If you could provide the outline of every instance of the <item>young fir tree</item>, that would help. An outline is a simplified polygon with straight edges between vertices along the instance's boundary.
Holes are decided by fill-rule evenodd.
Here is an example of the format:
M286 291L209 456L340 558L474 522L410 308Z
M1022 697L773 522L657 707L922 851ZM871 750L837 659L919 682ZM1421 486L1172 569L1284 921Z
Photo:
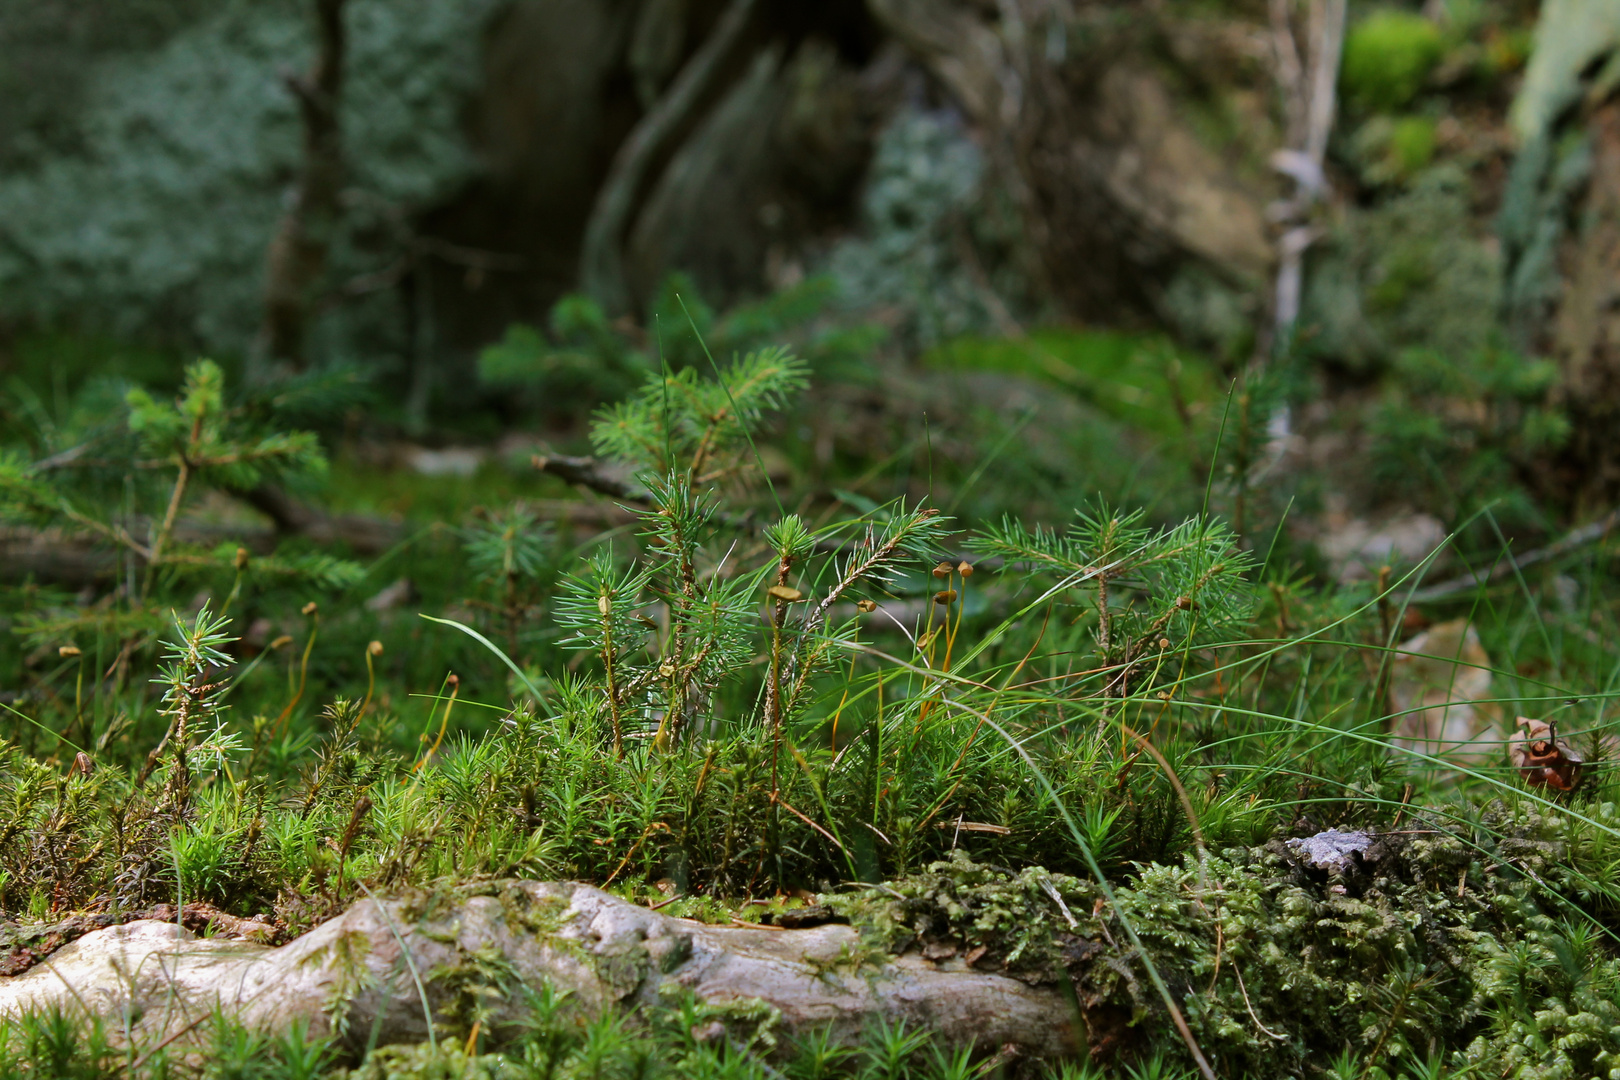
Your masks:
M1168 651L1208 643L1246 622L1253 608L1253 589L1247 576L1254 562L1227 526L1213 519L1193 519L1173 528L1154 529L1144 525L1142 511L1123 513L1100 504L1093 509L1077 511L1074 522L1064 531L1027 526L1010 518L982 532L972 544L983 555L1004 558L1009 569L1023 570L1046 599L1078 591L1090 594L1102 699L1119 699L1144 689L1143 681L1166 677L1179 665L1163 663Z
M787 407L806 384L806 365L782 348L750 353L706 379L694 367L648 380L636 395L602 412L592 430L592 443L602 456L629 468L648 494L648 508L639 512L647 556L622 570L608 550L600 549L579 572L566 578L557 605L557 620L570 634L565 644L597 656L600 666L596 711L617 755L629 736L649 737L658 750L670 750L716 724L750 718L712 716L715 693L723 682L745 676L752 656L766 656L765 685L754 720L771 729L775 759L784 733L805 703L810 678L839 655L838 641L849 627L830 624L835 604L884 585L904 562L929 557L945 525L936 510L896 503L865 519L814 532L796 515L786 513L760 533L769 557L753 566L742 565L739 549L746 523L717 512L715 486L742 473L752 462L752 432L767 414Z
M65 539L85 539L110 555L115 567L115 604L86 609L71 607L24 616L20 626L31 640L50 645L101 632L119 641L153 640L169 624L163 600L201 582L232 580L229 605L251 579L337 589L359 579L358 565L323 553L253 557L233 541L211 546L185 540L180 528L186 508L208 489L238 495L266 483L298 484L322 475L326 459L313 432L284 430L280 424L287 408L298 408L304 391L330 390L326 380L279 388L277 399L227 403L223 373L211 360L189 365L178 397L167 402L138 387L125 393L121 409L95 419L73 444L38 457L16 448L0 449L0 523L61 530Z

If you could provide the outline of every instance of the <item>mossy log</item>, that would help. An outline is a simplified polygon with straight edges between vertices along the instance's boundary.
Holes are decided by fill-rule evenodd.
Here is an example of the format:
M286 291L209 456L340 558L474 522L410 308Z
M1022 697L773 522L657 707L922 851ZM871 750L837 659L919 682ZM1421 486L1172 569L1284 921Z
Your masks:
M685 990L710 1005L736 1005L740 1023L758 1023L761 1013L775 1015L775 1030L786 1035L824 1029L852 1044L875 1018L930 1030L940 1043L1052 1059L1075 1053L1084 1036L1074 1005L1054 987L1032 986L1009 976L974 970L960 958L937 963L915 954L896 957L874 947L848 924L786 929L710 925L660 914L583 884L524 882L497 883L383 901L365 900L283 947L194 936L175 923L141 920L88 933L21 975L0 978L0 1016L53 1007L88 1010L107 1018L109 1030L149 1047L171 1039L203 1038L215 1008L249 1025L275 1029L303 1020L315 1034L335 1034L350 1044L418 1042L428 1038L428 1015L441 1036L481 1023L484 1031L510 1029L526 1015L524 989L548 984L589 1016L617 1007L634 1011L665 1004Z

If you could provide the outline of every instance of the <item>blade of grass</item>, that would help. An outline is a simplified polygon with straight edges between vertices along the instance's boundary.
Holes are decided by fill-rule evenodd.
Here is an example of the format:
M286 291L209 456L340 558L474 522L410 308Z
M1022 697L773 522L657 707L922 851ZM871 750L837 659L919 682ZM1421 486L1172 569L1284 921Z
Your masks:
M431 616L420 612L418 616L430 622L452 627L468 635L487 649L510 669L537 702L543 700L543 695L519 666L496 644L476 630L455 620Z

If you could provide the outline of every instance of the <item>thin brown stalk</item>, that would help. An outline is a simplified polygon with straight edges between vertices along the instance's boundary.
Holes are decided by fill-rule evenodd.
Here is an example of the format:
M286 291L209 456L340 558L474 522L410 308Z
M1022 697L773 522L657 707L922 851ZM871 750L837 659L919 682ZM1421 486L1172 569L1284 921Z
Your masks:
M311 613L311 631L301 658L298 688L277 718L271 729L272 737L278 735L294 709L301 699L306 689L309 660L318 635L319 621L318 610Z
M149 593L166 545L172 534L186 491L192 470L190 455L198 442L203 417L198 416L193 424L186 450L178 455L178 473L168 502L163 520L152 540L141 596L143 601Z
M773 795L773 803L785 809L836 846L844 855L848 859L853 859L846 847L834 836L830 832L796 809L777 795Z

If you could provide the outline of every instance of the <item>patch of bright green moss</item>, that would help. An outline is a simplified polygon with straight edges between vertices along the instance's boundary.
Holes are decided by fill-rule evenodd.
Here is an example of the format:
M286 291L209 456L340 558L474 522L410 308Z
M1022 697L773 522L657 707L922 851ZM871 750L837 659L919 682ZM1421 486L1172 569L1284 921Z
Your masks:
M1431 119L1421 116L1407 116L1397 121L1393 129L1390 146L1392 162L1401 176L1410 176L1428 165L1433 158L1436 145L1436 125Z
M1441 32L1434 23L1419 14L1386 8L1371 14L1352 29L1346 39L1340 80L1347 96L1364 107L1373 110L1393 110L1402 107L1417 95L1429 73L1440 59L1443 51Z

